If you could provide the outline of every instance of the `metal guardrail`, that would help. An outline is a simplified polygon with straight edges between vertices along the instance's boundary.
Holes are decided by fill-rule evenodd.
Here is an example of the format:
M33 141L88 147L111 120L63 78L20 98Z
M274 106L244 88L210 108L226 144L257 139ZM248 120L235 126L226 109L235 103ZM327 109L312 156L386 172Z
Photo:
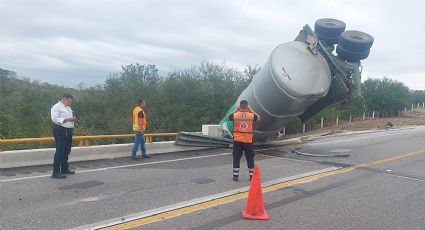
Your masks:
M81 136L73 136L73 141L80 141L80 142L79 146L90 146L90 140L97 140L112 139L129 138L133 138L135 134L117 134L115 135L103 135ZM54 142L54 137L42 137L38 138L27 138L5 139L0 139L0 144L6 144L29 143L50 142ZM150 134L145 134L145 139L146 143L152 143L154 137L173 137L177 136L177 133L148 133Z

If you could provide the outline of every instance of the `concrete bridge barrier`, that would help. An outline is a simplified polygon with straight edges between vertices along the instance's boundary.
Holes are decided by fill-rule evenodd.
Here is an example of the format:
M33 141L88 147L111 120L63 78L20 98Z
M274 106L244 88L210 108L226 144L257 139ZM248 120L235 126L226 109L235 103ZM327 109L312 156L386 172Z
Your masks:
M52 164L55 151L54 147L45 149L16 150L0 152L0 169L9 168L30 166ZM130 156L133 143L128 144L118 144L82 147L73 147L69 160L69 162L85 161L92 160L114 158ZM171 152L176 152L194 150L207 149L204 147L197 147L177 146L174 141L170 141L166 142L162 142L146 143L148 154L155 154Z

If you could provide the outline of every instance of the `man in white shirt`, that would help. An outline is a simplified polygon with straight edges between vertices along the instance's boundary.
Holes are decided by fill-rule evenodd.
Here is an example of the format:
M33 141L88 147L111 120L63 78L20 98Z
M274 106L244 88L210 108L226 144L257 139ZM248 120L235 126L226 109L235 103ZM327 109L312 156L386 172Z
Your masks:
M53 122L53 134L55 139L56 147L56 151L54 157L52 178L62 179L68 177L65 175L75 174L75 171L69 170L68 157L71 151L74 122L78 119L74 115L72 110L70 107L73 101L73 96L70 94L64 94L59 102L54 105L51 109L51 118Z

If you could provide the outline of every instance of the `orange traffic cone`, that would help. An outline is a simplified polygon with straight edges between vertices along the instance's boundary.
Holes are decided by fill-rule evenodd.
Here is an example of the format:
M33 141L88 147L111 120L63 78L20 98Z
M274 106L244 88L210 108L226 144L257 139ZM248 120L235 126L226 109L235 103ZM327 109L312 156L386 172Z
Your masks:
M246 219L261 220L268 220L269 218L268 214L264 208L261 183L260 172L259 167L255 166L253 175L250 186L248 198L247 203L245 208L242 212L242 217Z

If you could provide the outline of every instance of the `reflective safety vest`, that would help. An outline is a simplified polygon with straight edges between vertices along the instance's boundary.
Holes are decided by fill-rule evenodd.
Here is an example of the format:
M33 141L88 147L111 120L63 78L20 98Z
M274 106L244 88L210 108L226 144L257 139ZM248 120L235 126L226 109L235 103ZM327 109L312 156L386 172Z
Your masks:
M238 142L251 143L253 142L253 128L254 114L249 112L235 112L233 115L234 128L233 133L233 140Z
M146 120L146 114L140 106L136 106L133 111L132 119L133 127L133 131L145 131L147 123ZM143 118L139 118L139 114L140 112L144 114Z

